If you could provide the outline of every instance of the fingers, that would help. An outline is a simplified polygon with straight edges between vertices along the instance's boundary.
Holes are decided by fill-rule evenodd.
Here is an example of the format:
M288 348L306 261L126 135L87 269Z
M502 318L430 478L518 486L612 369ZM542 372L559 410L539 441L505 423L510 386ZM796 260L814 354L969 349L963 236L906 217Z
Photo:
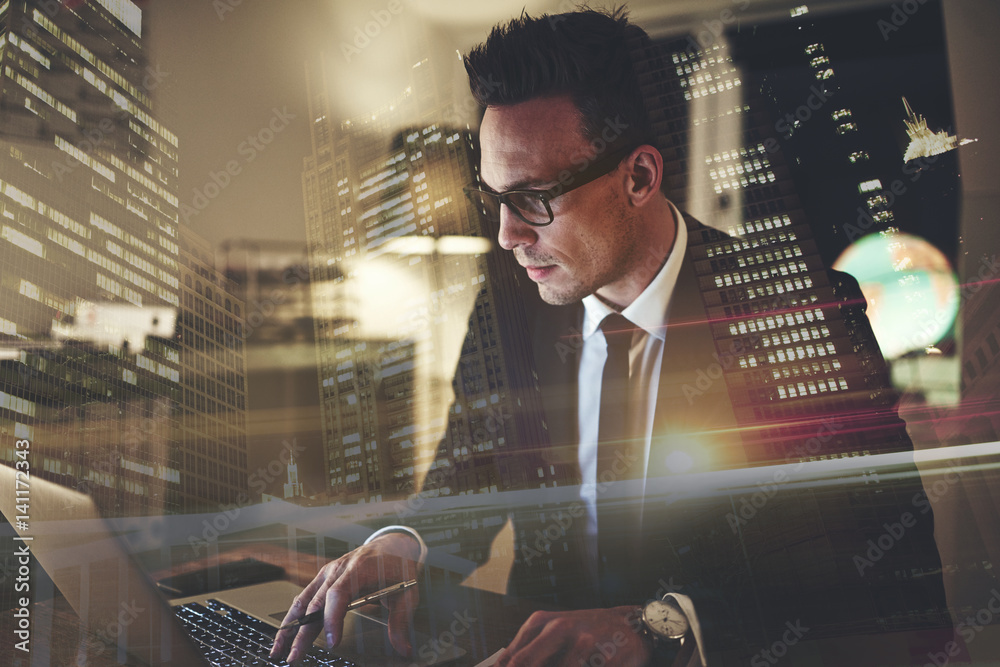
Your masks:
M293 601L280 625L284 625L295 621L307 613L307 608L316 593L324 584L328 575L328 570L333 564L331 563L324 567ZM286 630L277 633L270 653L270 657L283 656L287 652L289 646L296 635L295 630Z
M562 650L565 637L558 634L555 630L554 622L559 615L546 612L534 612L522 626L497 663L498 667L520 667L546 664L547 659Z
M385 604L389 611L388 627L391 644L396 651L405 656L410 656L413 650L410 635L413 613L419 602L419 596L417 587L413 587L401 593L388 599Z
M288 657L288 662L293 662L305 655L311 645L323 629L328 647L332 647L339 643L342 634L344 620L349 602L357 596L359 588L358 573L357 568L334 567L323 584L315 593L306 609L306 613L324 610L323 624L316 623L301 627L297 634Z
M269 655L274 658L283 657L287 651L287 661L293 662L303 657L321 631L329 646L340 643L348 604L361 595L384 587L389 583L397 583L414 577L419 567L416 561L420 544L407 535L386 535L326 565L294 601L281 624L293 622L308 613L323 610L323 623L314 623L300 627L297 631L287 630L278 633ZM408 654L410 650L409 630L412 613L419 599L415 587L395 596L390 607L390 636L395 649Z
M323 627L328 648L332 648L339 643L343 635L343 627L348 605L354 596L350 589L346 586L346 582L342 579L326 591Z
M315 640L323 626L317 622L299 627L295 634L287 659L288 663L293 663L305 654L309 647ZM325 581L312 597L303 611L303 615L324 609L328 585ZM281 634L293 634L292 630Z
M554 612L536 612L524 624L497 663L503 667L538 667L542 665L558 665L566 667L588 664L609 664L624 667L636 667L647 664L652 656L652 645L631 630L628 620L635 608L624 606L619 608Z
M572 644L572 639L566 635L560 633L551 626L546 626L534 639L517 652L512 654L509 650L505 653L511 657L508 663L511 667L545 667L551 665L566 665L573 667L579 663L566 659L566 647ZM578 664L588 664L582 661Z

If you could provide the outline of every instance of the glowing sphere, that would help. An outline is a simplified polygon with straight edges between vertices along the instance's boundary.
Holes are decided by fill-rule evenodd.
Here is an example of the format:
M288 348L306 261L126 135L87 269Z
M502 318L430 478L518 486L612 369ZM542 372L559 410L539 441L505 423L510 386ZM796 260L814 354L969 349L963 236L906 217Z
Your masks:
M868 303L867 314L879 345L886 359L894 359L908 352L925 348L939 341L950 329L959 308L958 284L947 258L929 242L917 237L892 231L868 235L847 248L834 264L835 269L849 273L857 279Z

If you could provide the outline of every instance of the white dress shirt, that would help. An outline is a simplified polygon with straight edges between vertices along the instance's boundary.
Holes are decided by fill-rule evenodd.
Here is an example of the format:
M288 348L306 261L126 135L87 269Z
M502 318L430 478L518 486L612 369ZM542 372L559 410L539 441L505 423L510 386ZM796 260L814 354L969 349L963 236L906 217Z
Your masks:
M682 216L675 206L669 203L677 228L673 248L648 287L620 313L635 325L629 355L630 376L629 383L636 395L646 399L634 408L639 412L630 417L645 428L644 444L635 478L645 480L648 465L670 300L674 290L687 249L687 230ZM582 329L583 343L578 378L579 396L578 425L580 437L578 460L581 473L580 497L586 508L588 554L596 572L597 548L597 514L596 507L597 485L598 435L603 370L607 355L607 344L600 325L604 318L615 311L593 294L582 299L585 311ZM687 596L671 593L688 617L699 649L692 657L691 666L704 665L700 627L694 612L693 602ZM636 489L641 493L643 488L640 481Z
M621 314L636 325L630 352L630 383L646 390L647 399L637 408L643 414L635 415L646 427L644 454L640 462L641 466L635 477L644 481L649 458L653 424L669 304L687 248L687 231L682 215L671 202L670 208L677 225L675 242L665 262L649 285ZM593 294L582 299L585 311L582 335L583 343L578 379L579 383L579 463L582 477L580 496L586 507L588 547L596 565L596 494L598 419L600 411L600 391L604 365L607 355L606 341L599 327L604 317L614 311ZM693 604L688 596L670 593L688 617L698 648L686 667L706 666L700 629ZM370 536L367 542L384 533L402 530L416 537L421 547L421 564L426 554L426 547L416 530L401 526L387 526ZM649 260L654 261L657 253L651 251Z
M631 416L645 426L644 453L640 461L641 468L633 477L644 479L648 463L662 357L669 302L680 271L687 245L687 231L679 212L671 203L671 209L678 226L673 249L649 285L621 314L635 325L629 356L630 386L643 389L636 394L646 398L637 408L641 413ZM593 294L582 299L585 311L582 329L583 344L578 372L579 401L578 422L580 441L578 459L581 472L581 499L587 507L588 526L587 535L595 541L597 528L596 501L598 430L602 377L607 354L607 343L599 325L607 315L615 311Z

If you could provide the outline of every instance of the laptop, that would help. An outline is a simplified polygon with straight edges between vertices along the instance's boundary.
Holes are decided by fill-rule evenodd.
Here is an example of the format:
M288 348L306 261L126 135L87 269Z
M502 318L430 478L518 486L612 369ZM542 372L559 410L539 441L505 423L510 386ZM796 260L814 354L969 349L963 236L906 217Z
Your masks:
M13 541L15 553L27 547L80 619L79 630L67 628L52 632L52 643L69 643L77 664L202 665L252 665L285 664L267 660L266 651L291 601L302 588L288 581L273 581L177 599L167 600L131 557L122 540L112 534L90 497L73 490L32 476L27 497L15 495L17 471L0 464L0 511L13 527L19 519L27 523L26 529L17 530ZM342 644L329 652L317 644L301 664L346 667L353 665L442 665L464 656L466 651L453 645L448 651L435 651L432 660L405 658L394 653L388 641L385 622L373 604L347 613ZM412 639L414 648L432 642L429 636L416 632ZM23 487L26 479L23 473L19 476Z

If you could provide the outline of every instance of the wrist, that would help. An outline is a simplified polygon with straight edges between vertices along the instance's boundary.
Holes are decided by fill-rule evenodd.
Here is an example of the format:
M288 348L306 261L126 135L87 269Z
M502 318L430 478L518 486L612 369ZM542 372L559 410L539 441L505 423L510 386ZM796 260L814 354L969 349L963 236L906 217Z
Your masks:
M416 554L411 558L422 566L427 556L428 550L425 543L417 531L406 526L400 526L390 525L377 530L366 539L364 543L366 545L377 539L388 536L395 536L408 537L410 542L397 542L393 545L413 544L417 544L417 549ZM407 549L405 553L401 553L398 555L405 555L411 550Z
M377 543L383 553L387 553L416 562L420 562L420 545L413 537L405 533L399 532L394 532L381 535L374 539L365 543L369 545Z
M651 600L636 610L639 632L644 644L649 651L649 665L674 665L679 655L692 645L690 624L685 613L673 599L666 597L661 600Z
M630 627L634 628L641 642L644 665L654 665L658 663L654 660L657 651L657 647L651 635L646 629L642 621L643 606L635 606L629 615L629 619Z

